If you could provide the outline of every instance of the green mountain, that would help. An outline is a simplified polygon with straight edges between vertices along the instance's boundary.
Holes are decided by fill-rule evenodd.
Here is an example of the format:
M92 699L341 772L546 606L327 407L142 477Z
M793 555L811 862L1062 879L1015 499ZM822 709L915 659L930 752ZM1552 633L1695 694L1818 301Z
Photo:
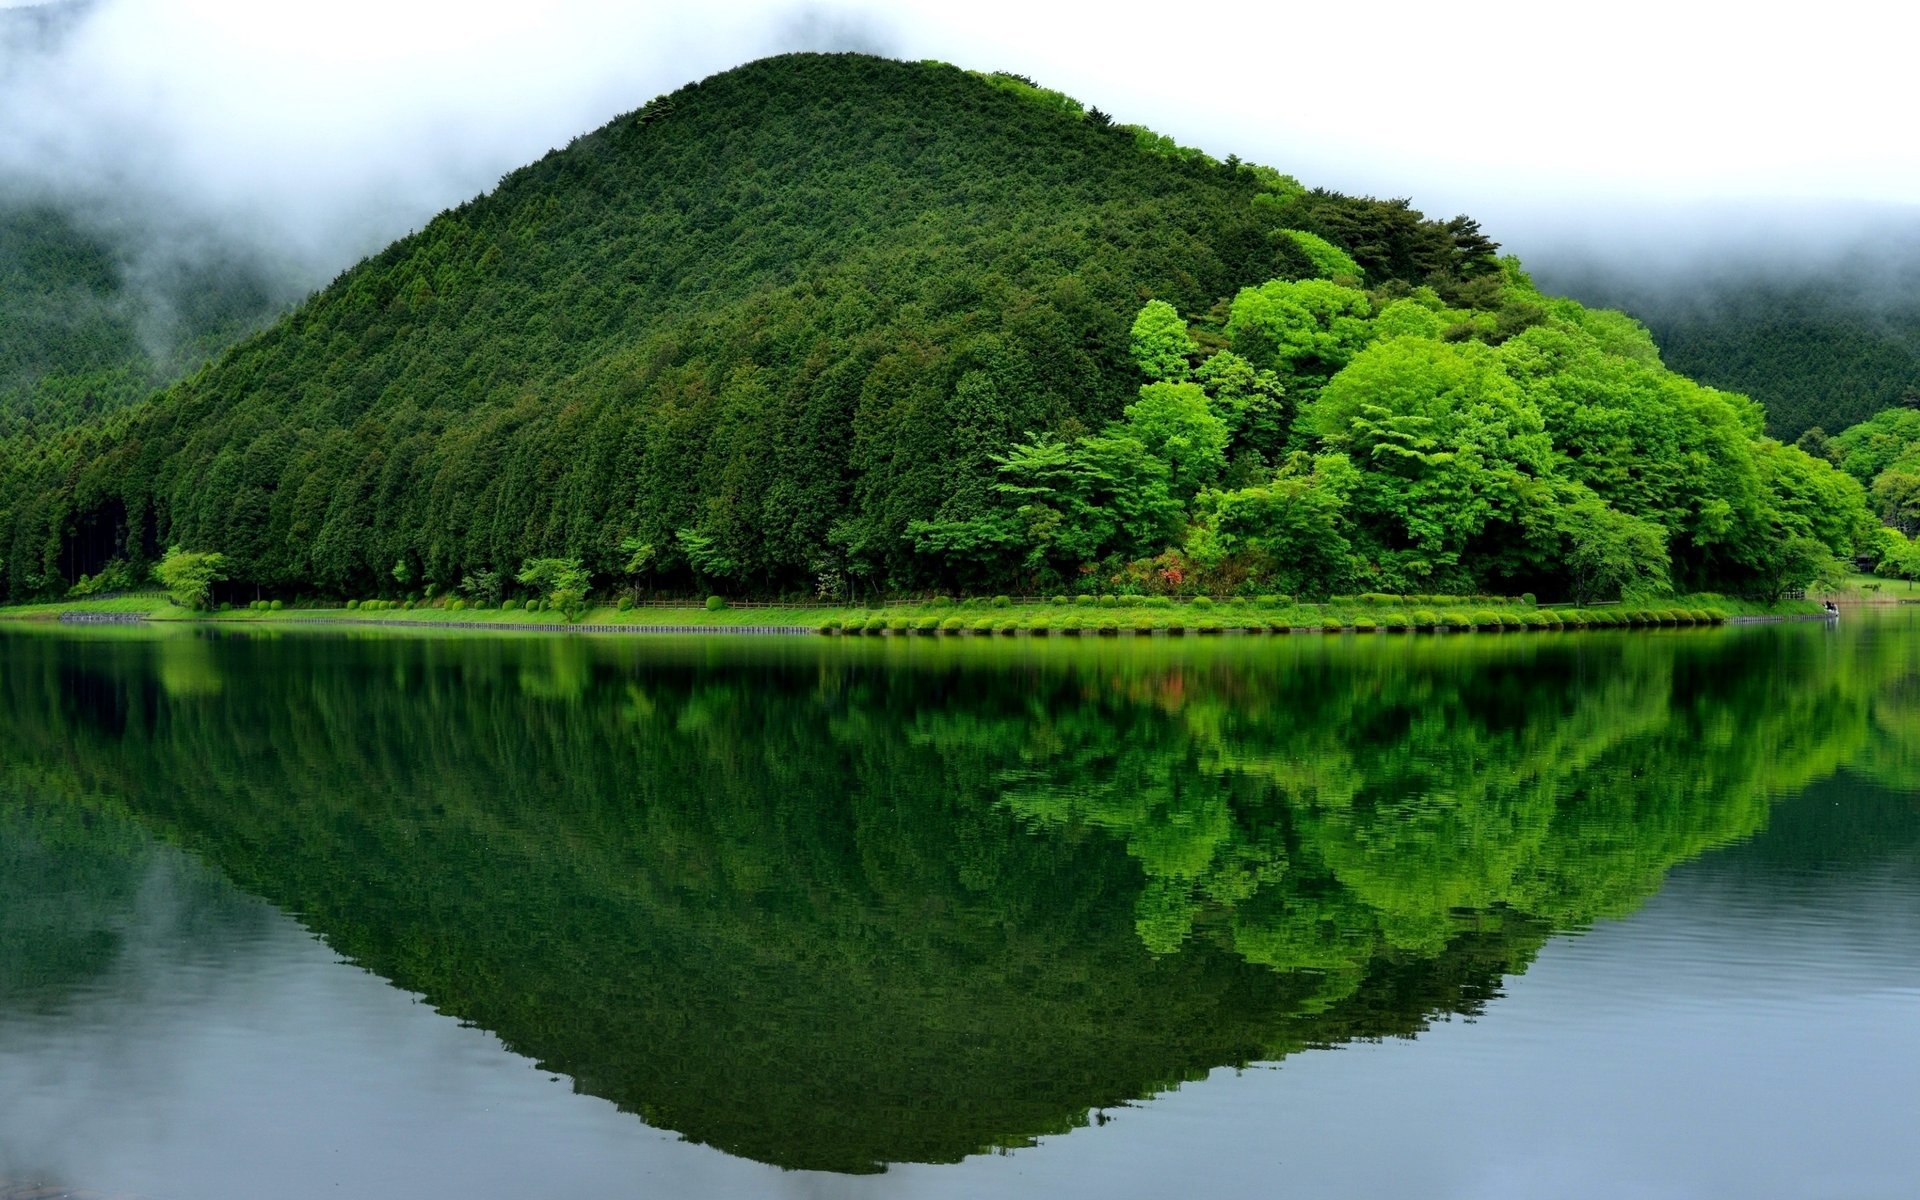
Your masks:
M1847 259L1821 270L1775 277L1708 272L1654 285L1573 268L1545 277L1554 289L1587 302L1624 309L1647 324L1670 367L1714 386L1747 393L1765 406L1769 433L1789 441L1816 427L1833 434L1920 394L1920 279L1911 265L1895 269ZM1880 260L1888 249L1878 244L1860 256ZM1891 273L1893 278L1863 284L1862 280Z
M1432 222L1407 204L1312 191L1274 170L1212 159L1017 78L851 55L798 55L762 61L680 89L551 154L353 269L282 321L128 414L0 446L0 584L8 597L55 593L122 560L151 561L167 546L225 554L233 579L288 594L391 595L549 556L580 557L598 587L788 593L886 588L1519 591L1587 595L1675 583L1737 591L1805 577L1870 523L1857 487L1827 464L1765 439L1757 405L1674 377L1633 322L1540 295L1468 218Z
M146 239L88 229L55 204L0 194L0 439L61 430L132 405L262 325L274 308L273 292L259 272L236 255L217 255L167 266L130 267L122 244Z

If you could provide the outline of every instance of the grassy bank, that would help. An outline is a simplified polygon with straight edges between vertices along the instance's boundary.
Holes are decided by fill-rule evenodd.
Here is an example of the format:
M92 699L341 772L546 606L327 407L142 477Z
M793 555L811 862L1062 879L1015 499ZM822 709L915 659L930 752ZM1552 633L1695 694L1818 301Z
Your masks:
M1312 604L1274 598L1221 601L1125 597L1019 602L1003 598L893 603L874 607L686 607L590 608L570 622L556 612L430 604L351 609L338 605L196 612L175 606L159 593L0 608L0 619L55 620L72 613L152 621L230 623L322 623L519 628L585 627L606 628L694 627L714 629L784 627L838 634L972 634L1118 632L1151 633L1504 631L1720 624L1729 620L1818 614L1816 601L1788 601L1773 605L1714 596L1680 596L1650 604L1538 605L1507 599L1444 597L1353 597Z
M1888 578L1862 573L1850 573L1838 586L1818 593L1819 599L1832 599L1839 603L1858 604L1887 603L1920 603L1920 587L1916 587L1916 581Z

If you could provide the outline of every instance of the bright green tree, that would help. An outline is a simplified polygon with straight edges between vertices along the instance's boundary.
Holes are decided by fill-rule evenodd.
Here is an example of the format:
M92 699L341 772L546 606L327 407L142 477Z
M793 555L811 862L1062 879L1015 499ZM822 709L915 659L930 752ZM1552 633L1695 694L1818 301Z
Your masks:
M172 602L183 607L198 610L208 607L213 584L227 579L225 555L219 553L186 551L176 546L168 549L154 571L155 576L167 591Z
M1663 529L1653 522L1619 512L1589 493L1557 510L1557 527L1565 539L1564 559L1576 604L1585 605L1597 599L1664 592L1670 588L1670 561Z
M1171 304L1157 299L1148 302L1136 317L1131 330L1131 349L1134 360L1150 379L1165 381L1183 381L1191 375L1191 361L1200 349L1189 334L1185 322Z
M548 604L570 621L575 620L585 609L590 576L579 558L546 557L528 560L516 578L519 583L543 595Z

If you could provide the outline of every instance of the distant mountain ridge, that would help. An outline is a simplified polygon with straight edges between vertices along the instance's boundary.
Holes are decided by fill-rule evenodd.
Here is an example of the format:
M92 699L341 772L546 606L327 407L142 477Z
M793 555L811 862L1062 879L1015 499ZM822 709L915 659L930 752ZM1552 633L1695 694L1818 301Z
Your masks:
M1685 271L1675 268L1636 275L1616 266L1603 269L1577 256L1543 257L1532 263L1542 286L1588 303L1623 309L1647 324L1670 367L1714 386L1742 392L1761 402L1767 411L1769 432L1789 442L1815 426L1833 434L1920 393L1920 224L1888 222L1827 259L1781 264L1768 261L1762 240Z

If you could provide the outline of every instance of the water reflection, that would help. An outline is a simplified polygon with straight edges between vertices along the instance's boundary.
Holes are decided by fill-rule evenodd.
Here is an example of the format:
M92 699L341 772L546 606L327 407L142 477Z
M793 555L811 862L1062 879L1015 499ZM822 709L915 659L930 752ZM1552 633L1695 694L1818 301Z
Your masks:
M1774 799L1847 765L1909 785L1916 753L1916 640L1904 629L1837 639L1794 628L1645 635L1054 645L643 643L541 638L0 634L0 793L16 796L6 912L58 893L82 907L55 920L0 919L0 1008L47 1010L82 996L119 963L114 932L142 878L130 846L150 837L196 852L245 891L296 915L340 953L652 1124L762 1162L853 1173L1025 1144L1221 1066L1280 1059L1304 1047L1417 1033L1440 1015L1477 1012L1553 933L1635 909L1674 865L1761 829Z

